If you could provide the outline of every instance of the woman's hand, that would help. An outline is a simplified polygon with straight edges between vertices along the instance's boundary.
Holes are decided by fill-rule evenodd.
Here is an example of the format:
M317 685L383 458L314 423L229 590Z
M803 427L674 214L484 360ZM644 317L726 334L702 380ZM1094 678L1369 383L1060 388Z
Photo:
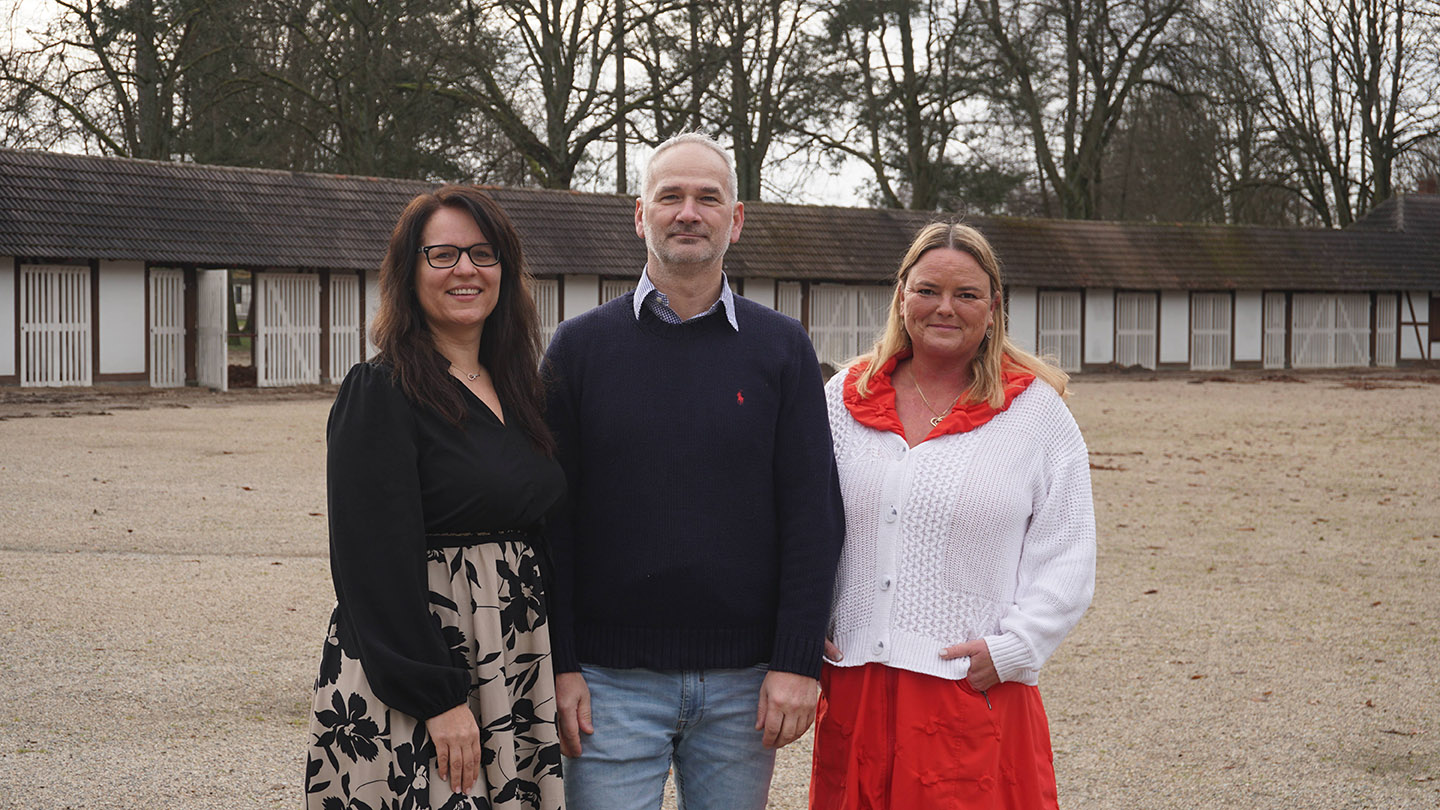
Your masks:
M966 680L975 690L983 692L999 684L1000 679L992 661L986 642L981 638L944 648L940 654L941 658L947 660L968 656L971 660Z
M832 639L827 637L824 642L824 656L832 661L838 662L843 659L843 654L835 644Z
M481 749L477 722L467 703L455 707L425 721L428 733L435 748L437 775L449 784L454 793L468 793L478 776Z

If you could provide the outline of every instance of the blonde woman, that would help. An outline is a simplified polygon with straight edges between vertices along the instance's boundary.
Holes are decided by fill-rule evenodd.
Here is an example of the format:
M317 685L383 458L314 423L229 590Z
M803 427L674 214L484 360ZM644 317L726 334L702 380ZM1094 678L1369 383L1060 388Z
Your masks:
M984 236L968 225L932 224L920 230L900 265L886 328L873 350L831 380L826 391L846 516L846 539L837 577L816 730L811 808L1054 808L1056 793L1048 726L1036 683L1041 667L1087 608L1093 591L1095 538L1087 449L1064 401L1068 375L1011 343L1006 336L999 262Z

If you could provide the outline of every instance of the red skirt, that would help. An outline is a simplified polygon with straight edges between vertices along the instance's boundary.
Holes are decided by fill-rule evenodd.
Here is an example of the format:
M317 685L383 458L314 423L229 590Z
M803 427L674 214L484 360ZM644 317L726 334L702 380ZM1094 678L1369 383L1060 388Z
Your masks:
M1057 796L1048 724L1037 687L1004 682L981 694L968 684L871 663L860 667L824 667L815 731L810 810L907 810L951 808L998 810L1056 810Z

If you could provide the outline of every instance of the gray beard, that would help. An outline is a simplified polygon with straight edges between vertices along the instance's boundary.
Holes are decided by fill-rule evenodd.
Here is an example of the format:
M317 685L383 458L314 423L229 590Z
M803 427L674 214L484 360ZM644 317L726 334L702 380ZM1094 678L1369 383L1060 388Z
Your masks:
M723 257L728 247L731 230L727 227L724 239L718 246L707 240L705 244L706 249L704 253L697 257L692 254L678 256L670 250L664 239L668 234L661 234L659 239L647 221L644 225L645 240L648 250L665 264L667 271L674 275L681 276L691 275L702 268L706 268Z

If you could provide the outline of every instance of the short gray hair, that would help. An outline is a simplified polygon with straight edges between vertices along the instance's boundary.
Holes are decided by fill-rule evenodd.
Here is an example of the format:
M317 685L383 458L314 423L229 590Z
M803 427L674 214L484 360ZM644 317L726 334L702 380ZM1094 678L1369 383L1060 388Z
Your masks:
M729 202L733 204L738 200L738 177L733 159L730 153L711 137L703 132L684 132L671 137L657 146L646 163L642 175L642 195L648 193L652 186L653 178L650 170L657 158L670 149L685 144L698 144L707 147L721 157L725 164L727 171Z

